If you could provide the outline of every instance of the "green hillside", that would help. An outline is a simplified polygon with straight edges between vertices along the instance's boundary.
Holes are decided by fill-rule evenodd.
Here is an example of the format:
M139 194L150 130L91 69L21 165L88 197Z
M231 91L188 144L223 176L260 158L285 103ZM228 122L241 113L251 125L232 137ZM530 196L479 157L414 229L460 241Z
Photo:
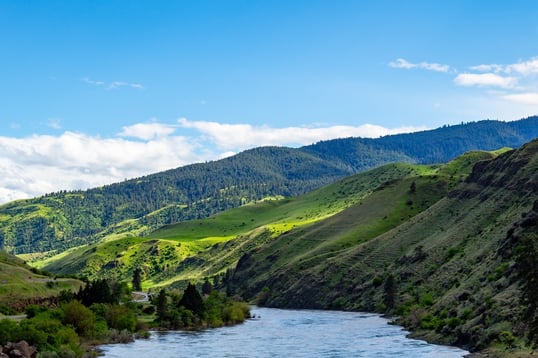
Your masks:
M317 224L307 230L293 231L243 256L231 278L233 290L250 298L262 297L265 304L278 307L331 308L375 311L400 315L399 321L420 336L443 343L464 346L474 350L487 348L520 349L538 338L538 321L536 279L538 272L538 247L536 243L538 228L538 141L533 141L519 150L506 152L494 160L482 161L475 165L469 177L434 204L413 216L410 207L406 211L404 201L412 201L411 208L422 201L417 195L431 197L433 182L426 178L418 179L414 195L406 191L405 180L392 186L391 206L377 212L372 202L364 213L354 205L330 220L342 217L333 226L341 230L347 224L354 229L349 236L328 234L326 227L330 221ZM355 239L357 244L346 250L338 250L338 244ZM368 220L368 229L360 227L362 215L373 215ZM385 222L392 223L377 231Z
M391 164L349 177L309 193L293 198L273 198L233 209L208 218L165 226L145 237L125 237L79 248L41 262L41 267L54 272L70 273L81 272L90 277L114 277L129 281L135 267L143 270L143 287L176 286L183 287L187 281L201 281L210 277L216 286L260 304L292 308L324 308L373 311L397 315L398 321L419 336L433 341L462 346L474 350L488 349L496 354L502 352L523 351L538 339L538 291L534 282L538 276L538 218L538 139L517 150L504 149L493 152L469 152L444 165Z
M37 266L58 274L80 274L90 277L114 277L124 280L129 280L135 268L144 268L144 287L152 287L218 276L233 268L243 254L259 247L272 240L278 241L300 231L314 231L316 235L334 236L336 241L332 245L323 244L318 250L321 259L327 253L345 250L357 244L355 233L362 231L360 240L367 240L398 225L404 220L417 214L441 198L452 187L470 172L472 163L493 156L484 152L471 152L444 166L429 166L405 164L391 164L355 175L301 196L290 198L272 198L226 211L207 219L193 220L163 227L144 237L121 237L101 243L80 247L36 263ZM411 187L415 187L415 193L410 193Z
M57 296L61 290L76 290L81 284L79 280L56 278L45 275L27 265L24 261L16 257L0 251L0 318L3 313L10 313L5 307L18 308L19 302L34 302L38 303L41 299L45 299L53 296Z
M216 268L199 272L194 276L212 275L227 268L236 262L241 252L230 255L228 246L233 245L256 232L267 230L274 236L295 227L318 221L334 214L355 203L386 181L433 170L428 167L424 167L404 164L392 164L344 179L336 183L298 197L290 198L271 198L226 211L207 219L193 220L163 227L145 237L119 236L100 244L94 244L73 249L34 264L47 270L61 274L81 274L93 277L97 275L119 275L120 278L127 279L135 268L141 266L145 268L146 275L151 283L185 278L184 274L177 274L181 267L189 266L182 261L197 254L202 255L205 250L216 244L234 241L221 249L213 248L213 255L215 251L223 251L225 257L221 260L206 258L204 262Z
M444 127L428 131L390 136L375 139L353 138L331 140L296 149L271 147L255 148L221 160L191 165L90 190L55 193L32 199L16 201L0 206L0 249L16 254L41 253L50 256L78 246L91 244L105 240L145 235L164 225L196 219L206 218L220 212L271 197L289 197L306 193L350 175L386 164L398 162L427 164L444 163L470 150L493 150L504 146L517 147L538 136L538 116L513 122L483 121Z

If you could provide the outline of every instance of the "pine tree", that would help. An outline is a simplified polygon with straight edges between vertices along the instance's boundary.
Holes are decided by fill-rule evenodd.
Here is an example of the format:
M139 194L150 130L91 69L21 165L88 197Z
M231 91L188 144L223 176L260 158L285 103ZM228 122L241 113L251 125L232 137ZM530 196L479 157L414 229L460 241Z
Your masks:
M385 281L384 288L384 295L383 300L386 307L387 311L391 311L395 308L396 292L396 286L393 274L389 274L386 279Z
M205 280L202 286L202 294L207 295L211 294L212 290L212 286L208 279L209 278L205 278Z
M133 276L132 283L134 292L135 291L142 291L142 289L141 285L142 279L141 275L142 271L140 268L136 268L133 272Z
M202 316L204 312L204 304L203 299L193 283L189 283L179 303L179 306L182 306L191 311L198 316Z
M168 306L167 297L165 289L161 289L158 294L155 302L157 318L161 323L167 320L168 318Z

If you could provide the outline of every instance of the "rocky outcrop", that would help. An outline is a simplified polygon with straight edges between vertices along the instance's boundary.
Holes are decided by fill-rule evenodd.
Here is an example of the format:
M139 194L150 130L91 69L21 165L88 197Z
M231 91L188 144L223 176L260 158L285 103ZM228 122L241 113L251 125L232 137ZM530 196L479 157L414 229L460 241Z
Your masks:
M17 343L8 342L7 344L2 347L2 352L0 352L0 358L36 358L37 354L37 349L33 346L31 346L24 340Z

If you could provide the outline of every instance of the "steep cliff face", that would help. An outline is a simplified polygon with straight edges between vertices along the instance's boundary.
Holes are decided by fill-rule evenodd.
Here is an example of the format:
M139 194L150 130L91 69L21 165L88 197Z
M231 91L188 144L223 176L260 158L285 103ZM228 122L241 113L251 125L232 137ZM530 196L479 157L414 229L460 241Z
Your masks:
M533 289L538 273L538 261L534 259L538 250L537 225L538 219L538 141L533 141L516 150L505 153L496 158L477 163L466 180L450 190L449 179L438 176L410 178L391 183L333 219L303 229L299 232L289 232L243 257L234 274L234 282L239 292L251 298L263 290L264 302L268 305L285 307L334 308L375 311L399 315L401 323L423 336L437 341L480 349L496 344L515 345L538 336L536 308L532 302L535 294L538 303L538 289ZM330 232L340 232L345 227L345 233L335 235ZM535 268L537 275L526 274ZM369 223L362 222L368 216Z

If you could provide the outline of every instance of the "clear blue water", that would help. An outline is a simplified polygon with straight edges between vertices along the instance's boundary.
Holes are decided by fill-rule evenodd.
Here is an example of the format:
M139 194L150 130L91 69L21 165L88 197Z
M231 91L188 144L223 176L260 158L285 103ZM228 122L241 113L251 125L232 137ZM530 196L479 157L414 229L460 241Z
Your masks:
M265 308L253 308L252 313L258 318L252 319L240 325L196 332L153 332L150 338L127 344L110 345L101 347L106 357L145 357L160 358L183 357L282 357L290 358L305 357L439 357L445 358L462 357L469 352L456 348L429 344L424 341L406 338L408 332L397 326L389 325L387 320L373 314L350 312L308 310L285 310Z

